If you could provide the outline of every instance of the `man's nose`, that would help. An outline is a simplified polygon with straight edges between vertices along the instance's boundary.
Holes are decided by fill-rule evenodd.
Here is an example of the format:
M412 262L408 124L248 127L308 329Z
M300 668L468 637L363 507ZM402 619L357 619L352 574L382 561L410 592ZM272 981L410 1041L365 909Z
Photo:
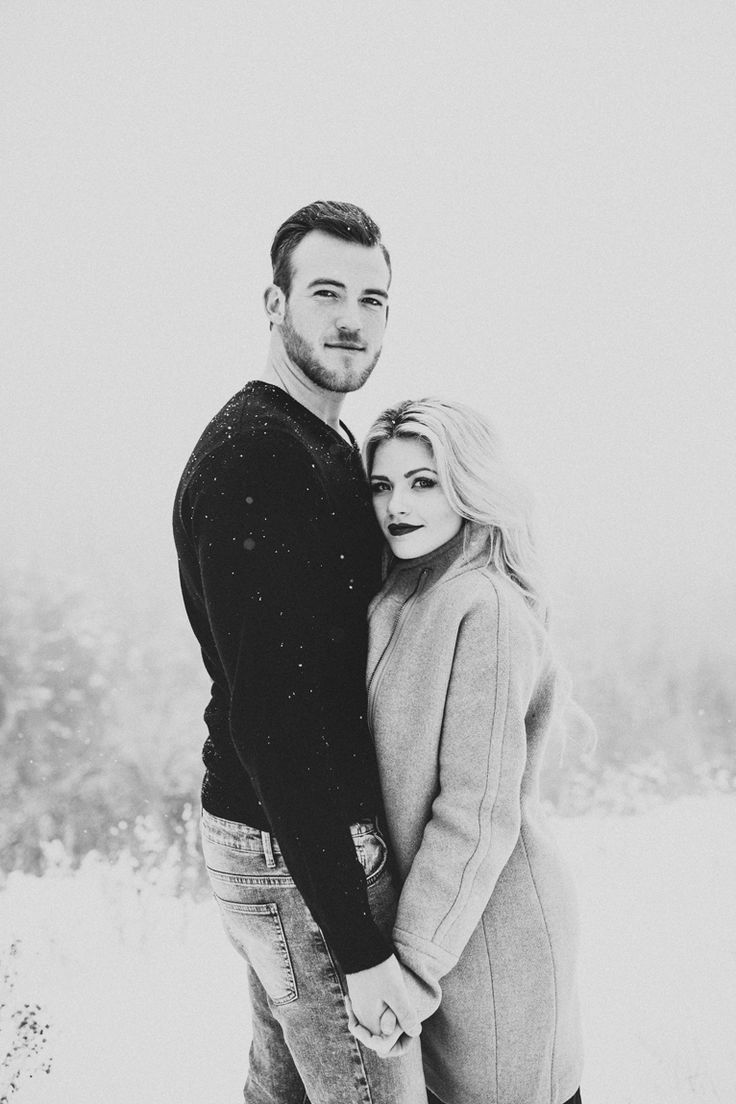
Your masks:
M362 322L358 302L353 303L341 302L335 320L338 330L343 331L347 331L355 333L360 331Z

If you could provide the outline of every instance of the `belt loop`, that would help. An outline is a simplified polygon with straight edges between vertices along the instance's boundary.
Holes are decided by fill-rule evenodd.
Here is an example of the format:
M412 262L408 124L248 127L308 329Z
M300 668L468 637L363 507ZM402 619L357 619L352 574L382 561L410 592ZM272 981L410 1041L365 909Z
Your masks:
M273 870L276 866L273 851L271 835L268 831L261 831L261 836L265 857L266 867Z

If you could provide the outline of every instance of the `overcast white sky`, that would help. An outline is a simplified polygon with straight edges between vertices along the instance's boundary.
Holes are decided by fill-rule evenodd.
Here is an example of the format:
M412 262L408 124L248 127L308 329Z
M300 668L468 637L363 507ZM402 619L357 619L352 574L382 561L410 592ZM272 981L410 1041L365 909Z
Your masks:
M140 586L162 588L178 603L169 516L177 476L207 419L263 362L268 334L261 306L273 230L295 208L318 197L355 200L380 223L394 262L391 319L384 354L368 387L346 403L345 418L359 434L384 404L406 397L437 392L475 403L492 415L539 495L557 564L584 587L598 579L623 588L622 605L645 593L675 608L706 599L705 622L734 590L736 433L736 80L736 6L724 2L474 3L232 0L69 0L65 3L24 1L0 6L3 189L2 256L3 376L1 466L4 544L15 559L73 573L147 569Z

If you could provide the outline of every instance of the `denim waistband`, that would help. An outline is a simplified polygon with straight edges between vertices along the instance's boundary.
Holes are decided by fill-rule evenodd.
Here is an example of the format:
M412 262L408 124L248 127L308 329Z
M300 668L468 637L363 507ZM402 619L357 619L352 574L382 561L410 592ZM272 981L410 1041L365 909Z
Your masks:
M243 850L256 851L269 850L280 855L281 851L275 836L270 832L238 822L218 817L202 809L202 822L208 833L217 842ZM357 839L363 836L380 832L376 818L361 820L349 826L352 838Z

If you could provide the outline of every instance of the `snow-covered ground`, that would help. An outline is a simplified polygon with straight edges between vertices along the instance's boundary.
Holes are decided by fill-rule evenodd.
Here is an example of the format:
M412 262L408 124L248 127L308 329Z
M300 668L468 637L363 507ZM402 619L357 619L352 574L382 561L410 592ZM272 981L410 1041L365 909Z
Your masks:
M74 874L59 870L40 879L14 874L0 896L0 949L18 940L16 1000L41 1004L43 1023L48 1021L52 1072L21 1081L14 1104L223 1104L240 1100L249 1043L247 1003L239 961L223 935L215 905L178 900L140 883L121 866L113 869L91 862ZM588 1058L583 1086L585 1104L731 1104L736 1098L736 803L735 797L685 798L632 817L590 816L556 821L557 834L577 875L584 929L581 976Z

